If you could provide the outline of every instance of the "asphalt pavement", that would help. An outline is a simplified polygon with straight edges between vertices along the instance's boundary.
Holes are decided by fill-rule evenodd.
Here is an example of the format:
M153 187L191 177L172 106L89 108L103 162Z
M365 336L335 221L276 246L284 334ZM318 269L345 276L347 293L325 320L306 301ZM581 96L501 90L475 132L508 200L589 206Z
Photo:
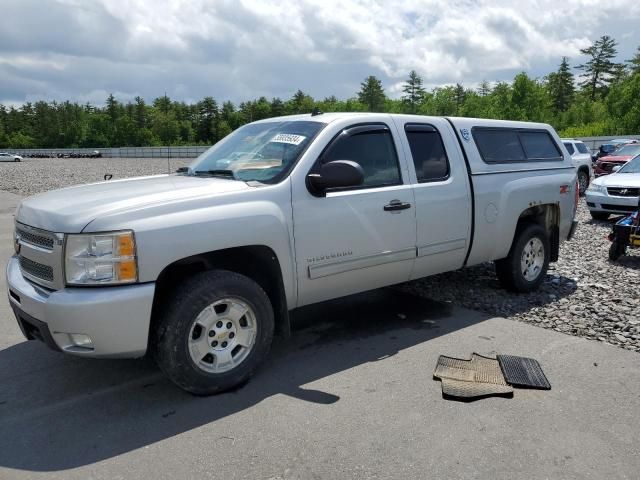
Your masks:
M177 389L147 360L114 361L79 359L48 350L42 343L24 340L9 309L3 275L0 287L0 478L128 478L323 479L366 478L529 479L640 478L640 355L616 347L420 298L390 287L302 309L294 314L294 332L290 341L277 341L268 362L248 384L232 392L207 398L194 397ZM489 398L469 403L444 400L432 373L439 354L467 357L473 352L488 355L499 353L529 356L539 359L552 385L551 391L517 390L513 398ZM12 254L12 213L20 198L0 191L0 264Z

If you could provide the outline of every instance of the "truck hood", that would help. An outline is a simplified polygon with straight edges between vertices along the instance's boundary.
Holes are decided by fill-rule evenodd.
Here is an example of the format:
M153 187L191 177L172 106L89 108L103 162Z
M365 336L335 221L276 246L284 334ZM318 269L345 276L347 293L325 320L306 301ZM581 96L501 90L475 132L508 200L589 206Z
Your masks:
M69 187L40 194L24 199L16 211L16 221L45 230L61 233L79 233L93 220L103 215L124 212L152 205L174 202L196 197L207 197L251 188L244 182L218 178L177 175L160 175L109 181Z

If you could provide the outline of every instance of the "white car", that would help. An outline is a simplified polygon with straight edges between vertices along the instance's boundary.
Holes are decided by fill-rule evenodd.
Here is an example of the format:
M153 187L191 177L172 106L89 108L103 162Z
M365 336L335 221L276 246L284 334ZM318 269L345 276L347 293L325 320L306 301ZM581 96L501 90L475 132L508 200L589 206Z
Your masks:
M4 152L0 153L0 162L7 162L9 161L14 162L20 162L22 161L22 157L18 155L17 155Z
M593 176L592 163L592 157L589 149L582 141L573 139L564 138L562 139L563 144L571 156L572 161L577 170L580 195L584 195L588 187Z
M606 220L610 214L627 214L637 210L639 201L640 191L640 155L638 155L617 170L612 174L596 178L587 191L586 198L588 207L593 218L600 220Z

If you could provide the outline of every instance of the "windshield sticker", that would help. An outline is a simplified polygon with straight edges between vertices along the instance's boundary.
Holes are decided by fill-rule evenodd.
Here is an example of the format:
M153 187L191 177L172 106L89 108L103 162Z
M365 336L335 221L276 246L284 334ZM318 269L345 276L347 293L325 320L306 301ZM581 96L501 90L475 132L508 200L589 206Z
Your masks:
M287 144L298 145L303 142L306 138L305 136L293 134L279 134L270 140L270 142L279 143L283 143Z

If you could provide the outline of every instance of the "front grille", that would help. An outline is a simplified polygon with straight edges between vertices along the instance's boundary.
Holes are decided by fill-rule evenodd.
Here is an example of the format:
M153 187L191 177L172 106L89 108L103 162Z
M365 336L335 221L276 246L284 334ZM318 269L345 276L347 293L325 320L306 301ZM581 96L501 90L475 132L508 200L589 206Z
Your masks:
M32 245L50 250L52 250L54 245L54 239L46 236L28 231L17 226L16 232L20 240L21 240Z
M25 257L19 256L19 261L21 269L23 272L36 278L44 280L48 282L53 282L54 278L53 269L51 266L44 265L40 263L31 260Z
M640 195L640 188L634 188L612 187L607 188L608 194L613 196L628 197L636 197Z
M615 205L611 204L602 204L602 208L606 210L622 211L627 212L634 212L638 210L638 206Z

